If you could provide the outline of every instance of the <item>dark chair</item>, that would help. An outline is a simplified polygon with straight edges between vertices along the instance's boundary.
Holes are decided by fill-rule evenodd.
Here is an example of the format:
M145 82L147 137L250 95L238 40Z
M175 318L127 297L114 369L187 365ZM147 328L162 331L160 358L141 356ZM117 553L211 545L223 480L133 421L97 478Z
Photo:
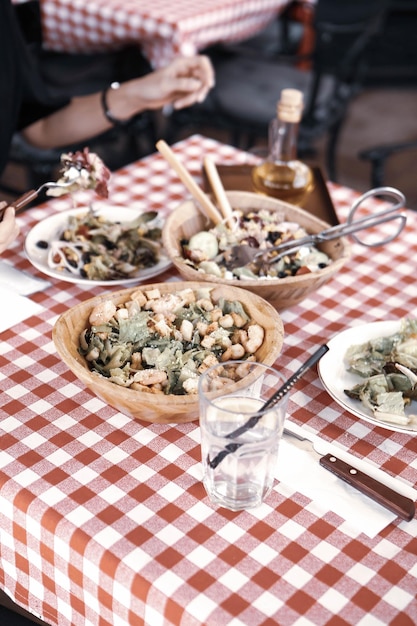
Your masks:
M365 79L366 84L374 89L383 88L391 88L395 89L408 88L415 89L417 85L417 47L415 43L415 34L417 27L417 0L389 0L385 31L375 38L370 48L370 56L369 71ZM394 159L399 154L409 155L410 163L417 163L417 151L416 124L413 131L413 112L410 110L410 138L387 143L383 141L360 151L357 156L362 160L371 164L371 186L376 187L387 184L386 167L389 161Z
M369 50L369 70L365 78L365 85L375 88L384 87L402 88L417 87L417 48L415 38L417 26L417 0L389 0L384 30L372 40Z
M378 145L361 151L358 155L361 160L368 161L371 165L371 187L380 187L386 184L385 168L388 160L395 155L398 154L410 151L415 162L417 165L417 140L411 141Z
M257 34L241 42L233 43L225 43L218 47L214 46L213 51L217 48L227 54L241 54L273 59L286 56L303 55L306 51L311 52L311 34L310 29L314 12L314 4L301 2L291 2L270 22Z
M204 103L173 114L167 136L168 142L172 142L177 132L187 127L214 128L229 132L232 144L248 149L260 138L266 138L269 121L275 116L276 106L282 88L291 87L304 91L305 107L299 135L299 157L314 153L314 141L327 135L326 163L329 179L336 180L336 151L338 138L351 101L359 91L366 66L366 52L373 37L382 29L386 8L386 0L350 0L319 0L315 6L312 24L316 39L310 56L311 70L306 70L299 66L301 58L297 55L273 56L249 53L242 45L237 53L229 48L216 48L213 52L213 61L216 72L216 85Z
M32 54L32 60L36 65L51 93L59 97L72 97L97 92L107 87L114 81L122 82L151 71L151 67L141 53L139 47L129 47L113 52L97 54L70 54L47 51L42 46L41 21L38 1L33 1L15 5L15 9L26 41ZM8 177L6 183L4 177L0 187L5 193L20 194L29 187L36 188L44 182L55 179L60 165L61 153L81 149L86 145L100 156L111 170L116 169L153 151L157 140L156 119L152 112L146 112L135 117L128 126L116 127L85 142L48 150L38 149L28 144L19 132L14 135L9 156L9 164L23 168L27 181L23 188Z

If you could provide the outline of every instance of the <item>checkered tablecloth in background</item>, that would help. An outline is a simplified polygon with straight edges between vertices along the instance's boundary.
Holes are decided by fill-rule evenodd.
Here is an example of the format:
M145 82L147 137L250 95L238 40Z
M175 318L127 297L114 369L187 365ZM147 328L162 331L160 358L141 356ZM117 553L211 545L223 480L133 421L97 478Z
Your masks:
M409 523L396 520L374 539L355 533L332 512L320 517L312 501L278 482L262 507L238 514L211 506L202 486L198 425L145 425L116 412L86 390L58 358L50 335L57 316L79 302L107 290L51 280L52 287L31 297L44 307L43 312L2 333L0 345L0 549L0 584L12 598L54 626L192 626L228 624L236 626L353 624L410 626L417 622L417 519ZM337 277L302 303L282 313L286 337L279 364L290 374L315 347L350 325L416 313L417 216L410 211L407 229L391 245L370 251L353 243L353 257ZM289 408L291 418L395 475L411 486L417 486L417 437L376 427L343 411L327 394L314 371L309 371L291 393ZM109 203L170 212L188 194L161 155L152 155L113 174ZM173 148L199 182L203 155L211 154L218 163L245 162L247 155L213 140L194 135ZM72 207L69 198L60 198L22 213L22 235L47 214ZM342 221L357 194L346 188L330 185L331 196ZM37 275L22 252L22 238L4 257L17 267ZM173 280L176 273L169 271L157 280Z
M154 0L147 2L140 0L41 0L41 6L44 43L46 48L62 52L87 52L108 50L131 44L140 46L145 55L154 67L164 66L177 55L192 55L212 44L224 41L236 41L245 39L259 32L288 4L288 0L197 0Z

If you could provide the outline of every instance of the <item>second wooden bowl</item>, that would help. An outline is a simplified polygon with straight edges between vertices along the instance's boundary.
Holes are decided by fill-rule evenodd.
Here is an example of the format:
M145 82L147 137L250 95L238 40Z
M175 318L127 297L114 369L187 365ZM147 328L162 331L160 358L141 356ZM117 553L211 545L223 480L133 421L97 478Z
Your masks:
M320 249L332 259L331 264L318 271L284 278L268 279L228 279L216 277L198 270L186 263L182 254L181 241L189 238L194 234L210 227L205 218L198 209L193 201L189 200L178 206L168 217L164 225L162 237L164 247L172 262L184 279L188 280L213 282L220 284L247 289L269 302L280 312L300 302L327 282L340 270L350 257L350 248L346 240L342 238L320 245ZM231 191L226 194L233 208L247 213L252 210L266 209L277 212L277 222L288 221L296 222L309 233L317 233L331 226L300 208L273 198L254 193Z
M135 390L117 385L103 376L91 371L85 358L79 352L79 341L80 333L89 326L89 316L95 306L109 299L116 305L123 304L130 299L131 294L139 289L143 291L157 289L163 294L172 293L188 288L195 290L211 288L211 299L216 303L222 298L241 302L252 320L262 326L265 332L263 343L255 353L256 360L272 366L282 350L284 331L282 322L278 313L269 303L245 290L231 286L217 285L210 286L206 283L196 282L173 282L148 285L108 293L92 298L73 307L60 316L53 329L53 339L57 350L62 359L78 379L104 402L132 418L147 422L164 423L178 423L192 421L198 419L198 395L175 395L155 394Z

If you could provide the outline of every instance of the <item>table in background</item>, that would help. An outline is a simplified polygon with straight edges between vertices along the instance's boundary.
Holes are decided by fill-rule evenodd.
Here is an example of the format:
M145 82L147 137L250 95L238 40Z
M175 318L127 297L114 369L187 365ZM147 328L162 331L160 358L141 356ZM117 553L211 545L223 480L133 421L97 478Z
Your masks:
M0 585L13 599L55 626L133 626L146 625L218 626L223 623L237 626L353 624L406 626L417 623L417 519L409 523L397 520L373 539L354 532L331 511L322 516L312 501L278 482L261 508L237 514L211 505L202 486L198 424L166 425L139 423L115 411L85 389L58 358L51 337L54 321L69 307L107 290L52 280L52 287L32 296L45 310L2 333L0 346L1 426L0 477ZM410 212L407 229L386 248L371 250L353 244L353 258L332 281L298 305L282 313L286 334L279 366L288 374L299 366L315 348L349 325L384 319L397 319L416 312L417 215ZM415 487L417 482L417 438L377 427L343 411L327 394L314 371L309 371L293 390L289 402L290 417L362 458L366 458ZM160 155L152 155L113 174L110 203L168 212L188 195L174 173ZM210 139L194 136L173 147L196 179L201 181L202 156L209 154L219 163L244 163L249 155ZM70 198L59 198L21 214L23 236L39 220L71 205ZM343 219L357 194L347 188L329 185L339 217ZM37 275L17 243L5 256L17 267ZM172 269L157 279L161 282L178 278Z
M154 67L161 67L179 55L189 56L215 43L244 40L258 33L283 10L290 0L82 0L40 0L44 43L46 48L61 52L98 52L132 44L139 44L144 54Z

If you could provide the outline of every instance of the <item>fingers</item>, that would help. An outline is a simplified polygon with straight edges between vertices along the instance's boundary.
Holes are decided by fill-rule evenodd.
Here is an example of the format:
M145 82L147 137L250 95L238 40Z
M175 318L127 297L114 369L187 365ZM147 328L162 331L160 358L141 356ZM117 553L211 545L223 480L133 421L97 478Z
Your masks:
M205 55L201 55L193 58L196 63L194 67L194 76L199 78L205 86L209 89L213 87L215 82L215 76L214 69L209 58Z
M15 212L14 207L8 206L4 213L3 219L0 225L0 252L3 252L16 238L19 234L20 230L15 218ZM0 203L0 209L4 207L7 203Z
M214 70L208 57L201 55L200 56L188 58L181 58L176 60L177 81L176 92L172 101L174 108L179 109L203 101L214 84Z
M186 95L183 94L179 97L173 99L172 105L174 109L178 110L194 104L202 102L206 97L208 92L205 89L204 91L198 90Z
M178 57L167 66L154 71L142 77L129 81L123 85L124 89L123 93L125 101L131 99L133 111L151 110L169 106L178 109L203 101L214 84L214 70L208 57L202 55L193 57ZM115 93L121 94L121 90Z

